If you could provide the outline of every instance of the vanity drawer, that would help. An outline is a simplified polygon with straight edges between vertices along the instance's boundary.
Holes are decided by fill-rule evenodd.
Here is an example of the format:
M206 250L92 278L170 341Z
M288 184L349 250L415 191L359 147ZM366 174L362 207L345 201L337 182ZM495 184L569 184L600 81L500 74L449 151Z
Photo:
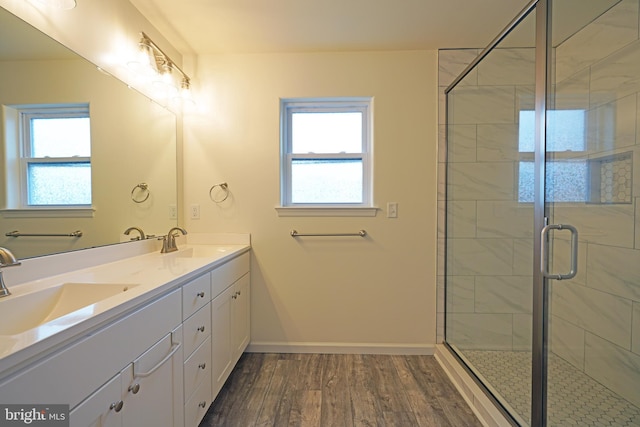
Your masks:
M185 403L192 396L198 386L204 381L211 382L211 340L209 336L205 341L184 363L184 393Z
M211 295L213 299L237 280L249 271L250 267L250 253L246 252L238 257L233 259L226 263L218 267L211 272L211 282L212 290Z
M203 381L185 405L184 411L185 421L185 427L197 427L207 411L212 402L211 399L211 381Z
M184 353L184 357L188 358L194 350L204 342L206 338L210 336L211 316L211 304L208 303L185 321L183 325Z
M187 319L198 310L207 304L211 299L211 277L209 273L207 273L195 279L182 287L182 304L183 320Z

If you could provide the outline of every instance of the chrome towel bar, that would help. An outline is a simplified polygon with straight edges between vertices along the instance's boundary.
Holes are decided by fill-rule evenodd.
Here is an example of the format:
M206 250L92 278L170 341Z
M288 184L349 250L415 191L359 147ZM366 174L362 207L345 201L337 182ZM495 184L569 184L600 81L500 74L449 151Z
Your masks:
M21 233L17 230L5 233L5 236L10 237L81 237L83 234L83 232L79 230L70 233L56 234L50 234L28 233Z
M296 229L290 231L290 235L295 238L296 237L343 237L354 236L365 237L368 233L364 230L360 230L356 233L299 233Z

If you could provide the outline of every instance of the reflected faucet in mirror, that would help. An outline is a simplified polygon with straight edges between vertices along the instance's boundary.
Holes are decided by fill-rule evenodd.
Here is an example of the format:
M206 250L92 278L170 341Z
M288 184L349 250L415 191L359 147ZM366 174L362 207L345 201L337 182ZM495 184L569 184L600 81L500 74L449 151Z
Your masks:
M178 250L175 240L176 234L173 232L179 231L182 235L186 235L188 233L185 229L178 227L172 227L163 239L163 246L160 253L168 253L173 252Z
M0 298L11 295L10 291L9 291L4 282L2 272L2 268L9 267L18 266L22 264L17 261L14 255L7 248L0 247Z
M124 235L129 235L131 231L136 231L140 234L139 235L138 237L132 237L131 240L142 240L146 239L146 236L142 229L138 227L134 226L130 227L124 231Z

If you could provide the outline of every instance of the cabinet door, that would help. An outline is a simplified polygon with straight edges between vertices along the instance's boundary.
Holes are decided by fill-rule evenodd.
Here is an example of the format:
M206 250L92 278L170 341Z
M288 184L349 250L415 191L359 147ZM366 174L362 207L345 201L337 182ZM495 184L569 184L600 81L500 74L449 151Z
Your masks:
M124 398L125 406L123 413L123 425L132 427L149 426L180 426L183 418L183 404L182 389L183 385L181 345L177 338L180 331L178 330L169 334L137 359L126 369L122 372L123 382L122 394L127 396Z
M122 427L122 418L123 402L121 399L121 375L118 374L90 396L78 405L70 412L69 427Z
M212 302L212 314L211 318L212 322L211 336L212 348L212 393L214 398L223 385L231 370L232 365L233 345L231 339L232 296L235 292L235 288L231 286L215 298Z
M233 354L233 364L239 359L250 341L250 275L248 272L234 284L234 291L232 305L232 332Z

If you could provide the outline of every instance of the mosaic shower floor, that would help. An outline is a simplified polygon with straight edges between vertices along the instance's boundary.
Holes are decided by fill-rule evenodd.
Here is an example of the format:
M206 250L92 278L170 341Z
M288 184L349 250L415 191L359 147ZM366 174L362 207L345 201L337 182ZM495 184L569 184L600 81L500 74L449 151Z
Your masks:
M594 427L623 427L640 426L640 409L583 373L561 358L551 354L549 360L548 402L549 426L563 427L567 426ZM472 350L462 350L462 354L506 401L528 426L530 422L530 394L531 390L530 369L530 352Z

